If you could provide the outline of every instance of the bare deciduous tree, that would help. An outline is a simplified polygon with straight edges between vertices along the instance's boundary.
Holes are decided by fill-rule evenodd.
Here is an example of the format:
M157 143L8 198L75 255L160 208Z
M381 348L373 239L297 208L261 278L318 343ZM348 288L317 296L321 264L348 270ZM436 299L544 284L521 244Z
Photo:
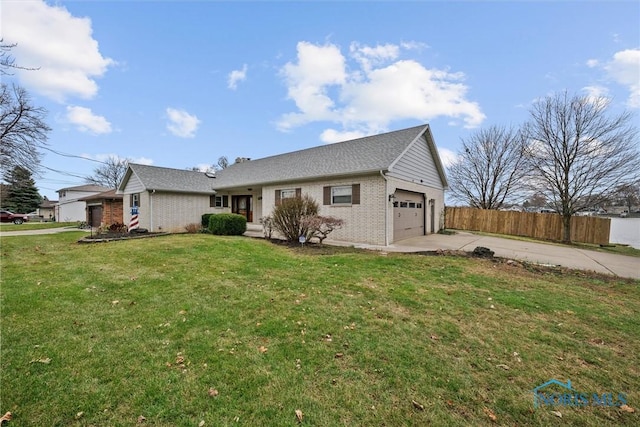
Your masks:
M487 129L482 129L471 135L469 139L462 141L462 148L458 154L458 160L448 168L450 190L452 198L468 204L473 207L484 209L498 209L515 197L523 187L526 170L524 166L524 140L519 131L509 128L494 126Z
M226 156L221 156L220 158L219 156L216 166L216 168L220 170L225 169L229 166L229 162Z
M4 170L10 170L17 166L22 167L35 174L38 170L40 159L39 148L46 145L47 133L51 130L44 120L46 109L39 107L34 107L25 89L15 85L10 86L3 83L0 87L0 167Z
M625 184L617 187L612 195L612 199L618 204L625 206L630 213L634 206L640 205L640 184Z
M97 185L113 188L117 188L124 176L128 167L129 159L124 158L120 158L116 156L110 156L104 163L104 164L94 169L94 173L92 176L86 177L86 182Z
M632 123L632 115L626 112L616 115L609 115L610 99L573 95L563 92L537 101L530 111L530 120L523 129L527 138L527 160L533 174L531 182L554 206L563 218L563 242L570 242L571 217L578 211L598 205L619 186L637 181L640 168L640 155L638 151L638 132Z
M17 69L24 70L37 70L37 68L31 68L20 66L15 63L15 59L10 53L13 48L17 46L17 43L5 43L4 39L0 38L0 75L9 75L13 74L8 70L13 70Z

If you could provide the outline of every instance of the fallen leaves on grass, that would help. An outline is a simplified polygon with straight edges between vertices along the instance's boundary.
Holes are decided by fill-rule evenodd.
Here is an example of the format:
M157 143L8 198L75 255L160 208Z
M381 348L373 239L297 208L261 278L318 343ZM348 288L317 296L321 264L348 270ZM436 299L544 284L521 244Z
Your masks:
M203 427L205 425L205 421L203 420L201 420L198 425L198 427Z
M504 364L499 364L497 365L496 366L496 367L501 368L505 370L509 370L511 368L508 365Z
M336 353L334 356L334 358L341 358L345 355L342 353Z
M634 413L635 411L635 409L625 404L620 406L620 410L622 410L624 412L630 413Z
M9 422L12 418L12 413L10 412L6 412L0 419L0 425L6 421Z
M85 412L80 411L82 412L78 412L75 417L76 420L78 420L83 417L84 413Z
M421 411L425 410L424 409L424 405L423 405L418 402L414 400L412 400L412 405L417 409Z
M562 413L558 411L550 411L551 413L552 414L556 416L557 417L562 418Z
M497 416L488 408L484 407L483 410L485 414L492 422L497 422Z
M259 353L263 353L263 354L267 352L268 350L269 349L264 346L261 346L257 349L261 352Z
M45 357L47 358L43 358L35 359L32 360L28 363L35 363L50 364L51 362L51 358Z
M212 397L217 397L219 394L218 390L214 388L210 388L208 392L209 396Z
M301 423L303 420L303 416L304 416L302 411L298 409L296 409L295 412L296 417L299 423Z
M142 415L140 415L137 419L137 423L141 424L142 423L146 421L146 417L145 417Z

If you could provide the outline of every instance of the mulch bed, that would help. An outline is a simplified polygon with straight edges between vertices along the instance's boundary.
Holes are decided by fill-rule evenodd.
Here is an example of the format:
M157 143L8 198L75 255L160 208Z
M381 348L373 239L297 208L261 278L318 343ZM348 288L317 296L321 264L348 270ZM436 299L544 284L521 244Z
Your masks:
M169 235L170 233L149 232L145 233L125 233L109 232L107 233L103 233L86 236L78 241L78 243L97 243L114 241L147 238Z

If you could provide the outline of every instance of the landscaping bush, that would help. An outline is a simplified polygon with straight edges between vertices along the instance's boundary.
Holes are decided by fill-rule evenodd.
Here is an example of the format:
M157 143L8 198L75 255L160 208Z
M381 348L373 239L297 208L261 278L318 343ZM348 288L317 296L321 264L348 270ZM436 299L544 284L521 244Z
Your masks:
M208 227L211 234L218 235L242 235L246 230L246 218L242 215L226 213L214 214L210 216Z
M209 219L212 215L216 215L211 213L210 213L206 213L201 216L201 222L202 228L207 229L209 226Z
M109 224L108 231L114 233L126 233L128 230L128 226L122 223L114 223L110 225Z
M277 231L288 241L293 242L297 242L300 236L307 236L308 232L308 226L304 221L305 218L317 215L319 208L318 203L307 194L302 197L288 198L281 200L280 204L275 207L272 215L273 229Z
M263 232L266 239L270 239L272 238L273 228L273 220L271 216L264 216L266 217L261 217L259 221L260 223L263 227Z
M322 245L324 239L333 231L340 228L344 225L344 220L330 216L322 216L316 215L314 216L310 216L303 218L302 223L303 228L307 228L306 240L309 241L313 238L317 238Z
M187 233L192 234L198 233L200 232L202 228L200 224L196 223L190 223L185 226L185 229Z

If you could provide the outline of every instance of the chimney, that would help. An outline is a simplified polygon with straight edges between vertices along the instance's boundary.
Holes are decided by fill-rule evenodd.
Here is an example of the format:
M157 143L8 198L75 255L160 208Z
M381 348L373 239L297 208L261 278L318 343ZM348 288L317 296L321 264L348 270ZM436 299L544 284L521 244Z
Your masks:
M238 157L235 159L235 163L243 163L251 160L250 158L246 157Z

